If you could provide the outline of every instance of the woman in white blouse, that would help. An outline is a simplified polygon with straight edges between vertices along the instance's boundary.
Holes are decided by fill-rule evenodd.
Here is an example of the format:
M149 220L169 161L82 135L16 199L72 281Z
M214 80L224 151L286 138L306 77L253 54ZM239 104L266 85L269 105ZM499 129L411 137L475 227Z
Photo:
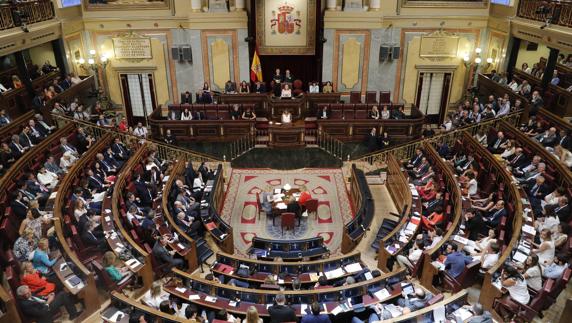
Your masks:
M542 288L542 271L540 266L538 263L538 255L532 254L527 257L525 265L525 271L523 276L526 280L528 287L529 287L537 291Z
M477 241L468 240L467 243L463 249L468 252L473 256L477 256L482 255L482 252L488 248L489 244L497 242L496 238L496 234L494 229L489 229L488 234L488 236Z
M292 92L288 84L285 84L282 90L281 94L281 98L291 98L292 96Z
M371 110L370 113L370 118L374 119L376 120L380 118L380 114L377 106L373 105Z
M289 110L284 110L281 117L281 122L284 123L291 123L292 121L292 116Z
M185 108L183 112L181 114L181 120L192 120L193 118L192 114L189 110L188 108Z
M142 298L143 303L155 309L159 310L160 305L162 301L168 300L168 294L162 290L162 283L159 281L155 281L150 288Z
M514 140L508 140L506 145L505 149L500 155L501 158L506 159L511 156L514 155L515 149L515 147Z
M474 137L481 145L486 146L488 145L487 138L487 134L481 129L476 133Z
M555 254L555 246L552 240L552 235L551 231L547 229L543 229L540 233L540 239L541 243L537 244L533 243L535 248L531 251L538 256L539 260L539 264L543 269L547 266L551 264L554 258Z
M564 164L568 167L572 167L572 152L565 148L560 145L559 145L555 147L554 152L557 158Z
M60 168L66 172L67 172L77 159L70 151L68 151L64 153L60 159Z
M57 186L58 182L58 176L54 173L47 171L45 167L41 167L37 176L38 181L48 188L53 189Z
M383 106L381 113L381 119L384 119L385 120L390 118L390 111L389 111L387 106L385 106L387 105Z
M501 275L501 286L510 294L504 296L499 302L500 307L496 308L506 322L513 315L511 314L518 310L520 304L526 305L530 300L530 295L527 286L526 280L513 266L506 265Z

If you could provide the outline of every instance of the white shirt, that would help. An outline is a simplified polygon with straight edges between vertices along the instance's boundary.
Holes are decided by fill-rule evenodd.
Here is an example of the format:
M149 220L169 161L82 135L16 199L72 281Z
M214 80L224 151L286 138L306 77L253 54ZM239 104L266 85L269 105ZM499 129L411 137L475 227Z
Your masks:
M133 132L135 136L142 138L146 138L147 136L147 129L144 127L136 127Z
M181 120L191 120L193 119L192 114L190 111L187 116L184 111L181 115Z
M58 181L58 177L56 174L46 170L46 172L44 173L38 173L37 176L38 181L48 188L55 188L57 185Z
M515 285L511 286L504 286L509 292L511 298L516 301L522 304L527 304L530 300L530 295L527 288L527 284L525 279L519 280L521 279L515 279L516 283Z
M450 131L452 128L452 122L450 121L448 121L443 124L445 131Z
M317 85L310 85L309 90L310 93L319 93L319 86Z
M548 240L550 241L544 241L540 244L548 243L549 247L546 250L538 252L537 255L539 259L539 265L543 268L551 264L554 259L555 253L555 246L553 240Z
M10 90L8 89L7 88L3 86L4 85L0 83L0 92L5 92Z
M468 184L468 195L475 195L477 192L478 188L478 184L476 180L474 178L470 180Z
M282 123L291 123L292 121L292 115L290 114L282 114L281 119Z
M289 98L292 97L291 89L282 89L281 96L281 97L285 98Z
M485 259L482 259L481 268L484 269L488 269L495 265L499 258L499 254L497 253L495 254L486 254L483 258Z
M72 85L75 85L81 82L82 80L82 79L76 76L77 77L72 77L71 80Z
M409 254L408 258L412 263L416 263L418 261L422 254L423 250L421 249L412 249Z
M528 277L529 278L526 278L527 285L537 291L541 289L542 287L542 283L541 270L539 266L534 266L529 268L528 268L525 273Z
M70 156L69 160L67 160L62 157L60 160L60 168L61 168L65 171L67 171L73 164L77 158L73 156Z
M160 291L162 292L156 297L151 296L151 290L147 291L142 300L145 304L158 310L161 302L167 300L169 296L167 295L169 294L164 291Z

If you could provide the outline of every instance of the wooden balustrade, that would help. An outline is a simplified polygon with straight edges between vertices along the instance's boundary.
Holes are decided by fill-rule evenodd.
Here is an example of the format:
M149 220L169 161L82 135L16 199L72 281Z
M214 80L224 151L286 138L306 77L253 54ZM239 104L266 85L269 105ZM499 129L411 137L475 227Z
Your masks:
M31 24L48 20L53 19L55 15L53 4L51 0L37 0L35 1L30 1L5 4L0 5L0 30L4 30L16 27L23 26L24 23Z
M174 229L178 236L183 237L188 243L190 249L189 254L190 254L189 259L192 260L189 264L189 271L193 271L198 268L198 261L196 244L195 240L191 238L188 234L177 225L172 214L168 205L172 187L176 180L180 178L184 172L185 168L185 161L180 159L175 165L167 182L165 183L162 194L162 205L163 213L168 222L170 226Z
M556 20L551 23L566 27L572 27L572 1L566 0L557 0L559 1L551 0L544 1L534 0L520 0L517 13L517 16L521 18L545 22L548 17L555 16ZM543 8L547 12L542 13Z
M492 310L492 306L494 299L501 296L500 290L493 286L493 276L502 266L511 253L514 246L515 248L520 235L523 219L522 215L523 207L519 192L514 184L512 184L512 176L507 172L505 168L489 151L476 141L470 134L465 132L462 137L462 141L463 147L471 150L473 154L477 155L488 164L488 168L489 172L495 173L498 183L504 183L505 189L508 189L508 193L503 197L506 202L514 203L514 211L512 215L513 220L510 227L506 228L507 232L512 232L510 242L504 244L506 247L495 264L485 273L479 301L487 310Z
M445 183L445 191L449 193L452 210L449 216L453 217L449 220L450 224L442 239L432 248L424 251L425 255L423 258L424 261L421 274L420 281L423 286L431 291L436 292L436 290L433 286L433 279L438 273L438 269L432 263L432 259L436 258L435 255L442 249L443 245L449 241L453 233L457 231L457 227L460 225L462 216L462 194L454 172L443 160L433 146L429 142L424 142L424 149L427 159L433 161L432 167L436 170L441 170Z
M0 321L4 322L19 323L21 322L20 316L17 309L15 296L7 290L0 284L0 298L1 308Z

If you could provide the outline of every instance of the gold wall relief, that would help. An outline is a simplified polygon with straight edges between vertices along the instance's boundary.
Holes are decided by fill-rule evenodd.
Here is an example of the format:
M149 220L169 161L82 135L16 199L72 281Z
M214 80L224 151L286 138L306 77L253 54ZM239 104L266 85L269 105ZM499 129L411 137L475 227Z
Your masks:
M356 85L359 79L360 65L361 47L361 43L354 38L350 38L343 44L342 57L342 72L341 76L342 82L346 88L351 89Z
M230 74L229 45L222 39L217 39L211 43L211 52L213 72L214 84L220 88L224 88L226 82L231 79Z

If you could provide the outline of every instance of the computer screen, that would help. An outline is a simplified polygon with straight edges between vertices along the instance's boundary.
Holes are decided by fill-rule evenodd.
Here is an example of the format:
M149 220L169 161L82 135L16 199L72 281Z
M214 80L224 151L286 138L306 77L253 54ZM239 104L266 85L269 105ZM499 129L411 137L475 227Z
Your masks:
M58 4L60 5L60 8L65 8L70 7L77 6L81 4L81 0L58 0Z
M491 3L503 5L508 6L512 6L514 0L491 0Z

